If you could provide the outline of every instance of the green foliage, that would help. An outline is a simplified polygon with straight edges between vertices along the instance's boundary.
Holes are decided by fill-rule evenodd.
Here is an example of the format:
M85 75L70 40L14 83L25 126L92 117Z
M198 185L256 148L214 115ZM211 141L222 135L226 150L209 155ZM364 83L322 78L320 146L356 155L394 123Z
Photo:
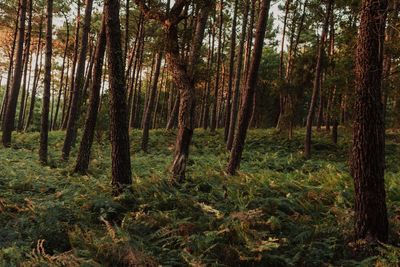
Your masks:
M95 141L90 171L85 177L71 173L74 161L68 164L59 161L63 137L63 132L50 133L51 167L41 167L37 157L37 133L15 135L13 149L1 149L0 174L0 266L127 266L234 266L374 266L399 266L400 254L398 247L381 244L371 256L360 256L354 248L352 234L353 184L348 172L347 155L351 136L341 128L340 145L332 146L326 133L316 133L313 160L304 160L301 153L304 131L297 131L293 140L289 140L272 130L258 130L250 132L240 173L234 177L227 177L223 174L228 154L224 148L222 134L211 135L203 130L196 131L192 146L188 181L178 186L171 185L168 171L175 135L161 130L152 131L148 155L140 151L140 131L132 132L132 158L134 181L132 189L117 197L112 197L110 182L110 149L107 140ZM389 132L387 146L387 185L392 244L398 244L400 224L398 219L400 192L398 160L399 133Z

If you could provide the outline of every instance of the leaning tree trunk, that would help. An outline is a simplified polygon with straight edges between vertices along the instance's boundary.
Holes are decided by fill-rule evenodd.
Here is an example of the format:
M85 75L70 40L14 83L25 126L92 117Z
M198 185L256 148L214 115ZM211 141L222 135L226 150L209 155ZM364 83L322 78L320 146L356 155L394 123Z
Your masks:
M318 50L317 61L314 80L312 95L308 113L307 117L306 130L305 144L304 155L307 159L311 157L311 149L312 127L315 115L316 104L317 104L318 93L320 90L320 84L322 71L322 67L323 55L325 46L326 38L328 32L330 16L333 8L333 0L327 0L327 11L325 16L325 20L323 26L323 30Z
M3 127L2 142L5 147L10 147L11 143L11 136L14 129L15 116L16 112L18 98L19 92L21 85L22 72L23 64L23 53L25 30L25 24L26 14L27 0L21 0L20 13L18 31L17 38L15 68L14 75L8 98L8 99L5 111L5 115L3 123Z
M84 83L84 78L86 58L87 51L88 45L88 37L90 29L91 17L93 2L93 0L86 0L85 12L85 16L83 26L82 39L81 44L81 48L77 65L76 74L74 85L70 110L67 127L66 135L62 151L62 156L63 160L68 160L71 149L74 141L76 137L77 130L77 126L80 110L80 102L81 93Z
M78 154L75 168L75 172L84 173L87 171L89 164L91 151L95 130L100 101L100 93L102 82L102 71L104 58L106 47L106 31L105 18L103 14L101 30L99 34L97 47L96 48L94 61L93 74L93 80L91 84L90 96L88 110L83 133Z
M354 179L355 193L355 235L357 239L386 242L388 238L388 222L385 195L384 173L385 165L385 131L381 98L383 49L385 26L386 22L387 0L362 0L360 27L357 44L356 67L356 80L355 117L352 156L352 175Z
M231 151L230 159L227 168L227 174L234 175L240 164L241 159L251 115L252 109L253 97L258 78L258 72L261 60L264 41L267 24L269 9L271 0L262 0L260 10L258 22L256 30L254 48L252 57L252 61L246 83L243 91L243 95L241 107L239 114L238 126L236 132L235 137Z
M53 0L47 0L47 11L46 34L46 42L45 63L44 88L42 106L41 122L40 141L39 156L41 164L47 164L48 158L48 142L49 120L49 116L50 96L51 86L52 50L52 32L53 10Z
M109 80L110 86L110 128L112 152L112 184L115 194L120 194L125 186L129 186L132 182L131 171L130 148L129 136L128 115L129 114L126 101L126 92L124 72L124 62L122 56L121 31L120 27L119 10L120 9L119 0L105 0L106 34L108 51Z

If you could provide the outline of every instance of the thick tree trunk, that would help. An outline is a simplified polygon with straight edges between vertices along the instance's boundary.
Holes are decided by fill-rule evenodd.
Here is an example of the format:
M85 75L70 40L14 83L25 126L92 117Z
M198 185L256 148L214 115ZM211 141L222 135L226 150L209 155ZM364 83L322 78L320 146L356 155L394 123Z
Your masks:
M18 28L16 51L15 68L14 75L5 111L5 115L3 123L3 127L2 142L5 147L11 147L11 136L14 129L15 116L16 112L18 97L21 85L22 72L23 64L23 50L24 46L25 26L26 12L27 4L27 0L21 0L20 15L19 19Z
M227 174L234 175L240 164L241 159L251 115L252 109L253 97L258 78L258 72L261 60L264 41L270 5L271 0L262 0L261 3L259 17L255 37L255 42L251 65L244 89L241 107L239 114L238 126L236 132L235 137L231 151L230 159L227 168Z
M130 148L129 136L128 117L129 113L127 107L126 98L127 92L126 92L124 72L124 62L122 56L121 34L120 25L119 12L120 8L119 4L119 0L105 0L106 34L107 38L108 58L110 90L110 127L112 151L112 183L114 191L117 195L126 186L132 184L131 171Z
M162 52L158 52L156 57L155 64L155 69L151 84L151 88L149 96L149 100L145 110L144 112L143 121L142 126L143 124L143 132L142 136L141 149L145 152L147 152L148 148L149 134L151 118L152 118L152 114L154 111L155 102L157 91L157 87L160 74L161 65L162 59Z
M105 18L103 14L102 24L98 39L98 43L96 48L94 61L93 74L93 81L91 84L90 96L89 103L85 125L82 137L75 167L75 172L84 173L86 172L89 166L90 157L96 125L99 108L100 100L100 93L102 82L102 71L106 46L106 31Z
M316 104L317 104L318 93L320 90L320 84L321 80L323 55L325 47L326 37L328 32L330 17L333 7L333 0L327 0L327 8L326 6L327 11L325 16L325 20L323 25L323 29L319 45L317 58L317 62L312 93L312 96L310 102L309 109L307 117L305 142L304 157L308 159L311 157L311 149L312 127L315 115Z
M66 161L68 160L71 149L77 133L77 124L81 107L80 106L81 101L80 100L82 88L84 84L84 73L85 69L86 57L88 45L88 37L90 29L91 17L93 2L93 0L86 0L85 13L83 28L81 45L81 49L79 53L79 57L77 65L76 74L73 90L71 106L68 121L66 135L62 151L62 159Z
M244 47L246 36L246 31L248 19L249 0L245 0L245 6L243 16L242 29L239 47L237 58L238 62L237 63L235 78L235 85L233 93L232 108L230 115L229 132L226 146L228 150L231 150L234 139L237 118L238 114L238 110L240 94L241 76L243 63L243 59Z
M46 31L46 42L45 63L44 86L44 90L42 104L41 125L40 138L39 159L42 164L47 164L48 156L48 142L49 122L49 118L50 96L51 86L52 50L52 32L53 10L53 0L47 0L47 8Z
M384 173L385 165L385 131L381 98L382 69L384 36L386 20L387 0L362 0L361 17L357 45L356 68L356 86L354 134L351 166L355 189L355 235L357 239L365 239L371 242L376 241L386 242L388 238L388 222L385 195Z

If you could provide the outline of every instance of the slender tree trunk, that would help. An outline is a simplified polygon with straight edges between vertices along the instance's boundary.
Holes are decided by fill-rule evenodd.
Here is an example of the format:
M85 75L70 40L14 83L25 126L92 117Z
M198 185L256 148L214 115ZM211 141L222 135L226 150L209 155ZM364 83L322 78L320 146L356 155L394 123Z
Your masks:
M23 82L21 96L19 113L18 118L18 123L17 128L18 132L23 130L24 122L24 110L26 99L27 86L27 82L28 68L30 60L31 36L32 26L32 12L33 14L32 8L33 10L32 0L28 0L29 11L28 12L28 25L26 33L25 44L25 52L23 57L25 62L24 65Z
M315 74L313 89L307 119L306 130L304 157L308 159L311 157L311 149L312 127L315 115L316 103L317 103L318 93L320 90L320 83L321 79L323 54L324 53L326 38L328 32L330 17L333 7L333 0L327 0L327 11L325 16L325 20L323 26L323 30L318 50L317 60L317 64Z
M17 36L19 27L19 23L21 10L21 0L19 0L18 6L17 17L15 23L15 27L13 37L13 43L10 54L10 62L9 62L7 78L6 89L5 93L3 97L2 105L1 110L1 120L4 121L5 112L9 94L12 77L13 72L12 72L14 64L15 50L17 42Z
M69 25L67 17L66 20L66 40L63 57L61 72L60 82L58 95L57 99L57 103L56 105L54 118L52 124L52 128L54 131L57 127L57 122L62 93L64 85L64 81L65 67L68 49L69 41ZM65 97L64 100L65 102Z
M271 0L262 0L261 3L259 17L255 37L255 42L251 65L245 86L243 91L243 95L241 107L239 114L238 126L236 132L227 169L227 174L234 175L239 167L245 143L246 136L249 124L252 108L253 97L258 78L258 72L261 60L264 41L270 5Z
M32 92L31 97L29 111L24 131L26 132L28 130L31 123L33 119L35 103L36 101L36 94L41 73L42 69L42 60L43 56L42 49L42 30L43 24L41 18L41 21L39 25L39 39L37 49L37 51L34 75Z
M285 43L287 24L288 17L290 9L290 5L292 0L286 0L285 7L285 12L283 24L283 31L281 40L280 57L279 69L278 74L280 79L282 83L281 83L283 86L284 74L284 55ZM285 111L285 94L281 91L285 89L281 87L280 98L280 112L277 127L278 130L282 130L282 126L283 118Z
M125 186L129 186L132 182L131 171L130 148L128 118L128 113L126 99L127 92L126 92L124 72L124 62L122 56L121 34L120 25L119 12L120 8L119 4L119 0L105 0L106 34L107 38L108 56L110 91L110 127L112 151L112 183L115 194L119 194Z
M246 32L248 17L249 4L249 0L246 0L245 5L243 16L242 30L237 59L238 59L235 78L235 85L233 93L233 97L231 114L229 126L230 126L229 131L227 142L227 150L231 150L233 144L235 132L236 123L237 119L240 94L240 85L243 62L244 45L246 36Z
M162 58L162 52L158 52L156 56L156 58L154 68L155 69L151 84L151 90L150 90L148 103L144 112L143 121L142 126L143 124L143 132L142 137L141 148L145 153L148 150L149 132L152 115L154 111L154 107L156 98L158 81L159 80Z
M234 73L235 54L236 48L236 30L237 20L238 4L239 0L235 0L234 5L234 9L232 25L231 34L230 55L229 68L228 87L226 105L225 116L225 120L224 137L225 143L228 139L228 136L230 127L230 123L232 100L232 92Z
M66 116L66 112L68 100L68 91L69 77L68 72L69 74L70 64L70 60L68 56L67 59L67 67L65 80L65 84L63 92L63 101L61 117L59 129L62 129L62 125L64 121Z
M383 64L383 75L384 79L383 82L382 95L383 111L383 115L386 122L387 108L388 96L392 83L390 75L392 69L393 53L392 49L385 49L384 59ZM396 27L398 25L399 17L398 19L400 4L398 0L392 0L391 3L390 8L392 11L388 19L390 24L386 30L386 43L391 44L396 41L398 34ZM395 118L399 116L395 111Z
M220 0L220 4L219 23L219 28L218 47L217 58L216 75L214 87L214 96L212 110L210 126L211 133L215 132L217 126L217 122L218 100L218 95L220 83L220 69L222 58L222 42L223 20L223 7L224 3L223 0Z
M382 106L381 97L382 68L384 35L386 20L387 0L362 0L361 17L357 44L356 67L356 91L354 132L352 155L352 175L354 179L355 193L355 235L357 239L365 239L369 241L377 241L386 242L388 238L388 224L384 178L385 160L385 131Z
M17 38L15 67L14 75L5 111L5 117L3 123L3 127L2 142L5 147L11 147L11 136L14 129L15 116L16 112L18 96L21 85L22 72L23 64L23 50L24 46L25 26L26 12L27 4L27 0L21 0L20 14Z
M173 129L178 117L179 111L180 102L179 91L175 99L172 111L168 121L166 129L169 131Z
M205 98L204 108L202 118L203 116L202 127L206 130L207 130L209 126L210 120L210 104L211 84L211 80L213 71L214 59L215 36L215 27L212 27L211 37L211 48L209 57L210 59L208 65L208 72L209 74L207 80Z
M77 8L77 13L75 30L74 37L75 35L74 46L74 50L72 62L72 66L70 76L70 84L68 96L68 103L64 119L62 123L62 130L66 130L67 129L70 113L72 102L73 96L72 98L74 87L75 89L75 73L77 65L78 59L79 47L80 25L81 27L80 19L81 21L80 10L80 0L78 0L77 3L78 7Z
M91 17L93 2L93 0L86 0L85 13L82 36L81 48L77 65L76 74L73 90L72 99L69 117L68 119L67 130L62 151L62 156L63 160L67 161L74 141L76 137L77 131L77 124L80 111L80 104L81 90L84 84L84 75L88 42L88 37L90 29Z
M81 141L76 163L75 168L75 172L84 173L86 172L89 166L90 157L96 125L100 102L100 93L102 82L102 71L106 46L106 31L105 18L103 14L101 30L99 34L97 46L95 52L94 64L93 73L93 81L91 84L90 97L86 120L82 138Z
M52 50L52 33L53 11L53 0L47 0L46 38L45 66L44 83L44 89L42 105L41 124L40 138L39 159L42 164L47 164L48 158L48 141L49 123L49 119L50 97L51 86Z

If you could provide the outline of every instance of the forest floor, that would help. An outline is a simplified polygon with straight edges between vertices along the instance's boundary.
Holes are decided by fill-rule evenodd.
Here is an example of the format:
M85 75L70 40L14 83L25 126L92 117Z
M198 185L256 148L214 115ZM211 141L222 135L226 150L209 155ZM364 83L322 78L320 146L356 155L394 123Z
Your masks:
M177 187L171 184L168 169L173 152L174 134L161 130L151 131L149 155L139 151L141 132L132 132L132 166L134 178L133 190L115 198L111 196L109 143L95 142L89 175L84 176L73 174L74 150L69 164L59 161L64 135L60 132L50 133L50 168L39 165L37 154L39 134L16 134L11 149L0 149L0 266L158 266L312 266L400 266L400 250L394 246L379 245L376 256L366 256L357 250L362 244L354 243L352 237L353 184L348 169L348 155L351 135L340 128L339 146L332 146L329 135L323 132L314 134L313 160L304 160L301 153L304 133L298 130L291 141L271 130L252 130L249 134L240 173L233 177L224 176L224 170L228 157L221 132L213 135L199 129L195 133L188 170L188 180ZM400 245L400 133L389 132L387 140L387 170L386 175L387 197L391 228L391 244Z

